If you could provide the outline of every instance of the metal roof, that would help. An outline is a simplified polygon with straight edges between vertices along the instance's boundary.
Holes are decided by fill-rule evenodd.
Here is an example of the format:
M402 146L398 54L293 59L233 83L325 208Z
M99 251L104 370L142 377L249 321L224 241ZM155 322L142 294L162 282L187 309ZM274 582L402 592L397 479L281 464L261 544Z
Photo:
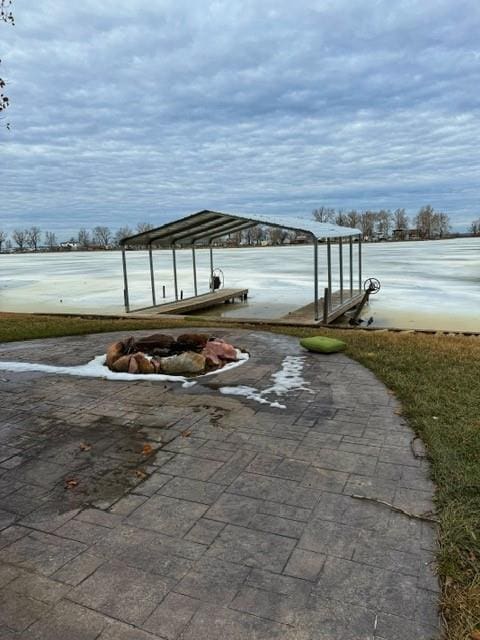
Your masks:
M252 214L233 214L204 210L188 216L168 222L157 228L125 238L121 241L121 245L128 246L144 246L150 244L159 247L170 247L176 243L189 244L201 240L210 241L228 234L258 225L263 225L291 230L306 234L318 240L343 237L360 236L361 230L328 223L321 223L311 219L293 216L275 216Z

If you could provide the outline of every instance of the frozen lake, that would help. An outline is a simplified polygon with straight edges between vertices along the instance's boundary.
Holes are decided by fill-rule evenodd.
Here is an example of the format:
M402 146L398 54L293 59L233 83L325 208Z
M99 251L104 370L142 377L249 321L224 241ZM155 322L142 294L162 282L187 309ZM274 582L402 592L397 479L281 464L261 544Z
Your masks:
M440 241L363 244L363 277L377 277L382 282L382 291L372 301L366 313L374 318L375 326L472 330L480 330L480 237ZM120 252L72 252L52 254L0 254L0 310L34 312L90 312L103 313L123 311L123 285ZM312 261L313 251L311 246L288 246L284 247L221 249L214 250L214 263L224 271L226 287L248 287L250 291L248 303L232 306L223 304L219 311L231 316L271 318L277 317L312 301L313 293ZM136 251L127 254L132 308L151 305L148 252ZM173 281L170 251L154 251L154 259L157 289L157 301L161 301L162 284L166 287L167 301L173 298ZM191 251L183 250L176 253L180 287L186 297L193 294ZM208 290L209 258L207 250L197 250L199 292ZM325 246L319 246L320 292L325 287ZM338 255L334 247L333 256Z

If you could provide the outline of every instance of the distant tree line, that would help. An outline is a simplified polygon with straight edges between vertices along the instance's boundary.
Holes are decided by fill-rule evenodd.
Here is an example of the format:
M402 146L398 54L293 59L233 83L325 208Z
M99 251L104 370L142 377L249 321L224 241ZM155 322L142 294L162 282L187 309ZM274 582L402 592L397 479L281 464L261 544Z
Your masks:
M449 236L450 224L448 215L434 210L429 204L420 209L418 213L410 219L404 209L371 211L345 210L321 207L312 212L313 218L320 222L328 222L360 229L367 241L387 239L429 239ZM0 251L32 252L41 251L84 250L109 250L118 249L122 239L155 228L151 223L142 222L137 224L135 229L125 226L113 231L110 227L98 225L91 229L84 227L67 241L58 242L55 232L49 231L43 232L38 226L22 229L14 229L10 236L0 229ZM296 244L308 242L309 238L304 234L281 228L256 226L249 229L233 233L214 242L219 246L250 246ZM480 236L480 217L470 224L469 233Z
M22 229L14 229L9 238L5 232L0 230L0 251L32 252L43 251L81 250L109 250L118 249L122 239L150 230L155 227L149 223L142 222L137 224L134 230L127 225L115 231L106 226L97 226L92 229L82 227L76 235L65 241L58 242L56 234L51 231L43 232L38 226ZM274 245L307 241L308 237L280 228L265 228L258 225L249 229L230 234L225 238L216 240L215 244L219 246L258 246L263 244Z
M329 222L344 226L361 229L365 240L386 239L392 238L399 239L424 239L441 238L447 236L450 230L450 220L447 214L435 211L431 205L426 205L421 207L417 214L410 219L403 208L398 208L393 211L389 209L382 209L378 211L368 210L361 212L354 209L349 211L324 207L316 208L312 213L314 219L320 222Z
M10 251L14 250L19 252L30 251L54 251L78 249L85 250L101 249L105 250L119 248L121 239L152 229L153 225L146 223L138 223L135 229L125 226L114 232L107 226L97 226L92 229L82 228L78 231L77 235L64 242L59 242L55 233L51 231L43 232L37 225L29 228L19 228L12 230L10 238L6 232L0 230L0 251Z
M229 234L227 239L219 239L218 244L236 246L283 245L281 244L300 242L302 241L302 235L282 228L272 227L264 227L259 224L251 228Z

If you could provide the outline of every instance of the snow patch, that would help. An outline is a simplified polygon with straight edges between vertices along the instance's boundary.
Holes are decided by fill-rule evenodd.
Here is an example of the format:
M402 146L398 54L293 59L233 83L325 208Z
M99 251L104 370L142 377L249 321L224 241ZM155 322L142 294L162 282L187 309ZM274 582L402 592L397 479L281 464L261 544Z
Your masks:
M61 375L69 375L73 376L99 378L111 380L128 381L148 380L155 382L181 382L183 387L189 387L195 385L197 382L184 376L177 376L162 374L135 374L115 372L110 370L105 366L106 354L95 357L89 362L83 365L73 366L57 366L38 363L32 363L0 361L0 370L15 372L40 372ZM249 355L237 349L237 355L238 361L228 363L222 368L203 375L208 376L235 368L243 364L249 359Z
M261 391L253 387L243 385L224 387L220 387L220 393L228 395L239 395L263 404L268 404L273 407L285 409L286 405L282 404L276 400L269 400L266 396L274 395L280 397L292 390L304 390L313 393L313 391L307 387L309 383L305 381L302 375L305 358L304 356L287 356L283 361L281 369L272 375L273 385Z

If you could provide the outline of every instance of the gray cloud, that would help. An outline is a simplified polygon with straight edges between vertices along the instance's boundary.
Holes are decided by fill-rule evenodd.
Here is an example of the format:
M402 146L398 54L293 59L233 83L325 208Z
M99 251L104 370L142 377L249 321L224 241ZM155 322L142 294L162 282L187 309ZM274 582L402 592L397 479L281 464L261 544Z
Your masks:
M164 0L154 3L106 0L71 3L64 0L16 3L16 28L2 27L4 72L10 79L12 133L3 130L1 178L3 195L0 222L5 228L31 223L66 232L103 222L114 227L146 219L160 223L166 218L204 208L227 210L308 214L318 205L365 208L405 206L411 213L427 202L448 213L459 227L478 215L477 202L480 156L478 141L479 111L480 7L475 0L371 2L353 0L283 1Z

